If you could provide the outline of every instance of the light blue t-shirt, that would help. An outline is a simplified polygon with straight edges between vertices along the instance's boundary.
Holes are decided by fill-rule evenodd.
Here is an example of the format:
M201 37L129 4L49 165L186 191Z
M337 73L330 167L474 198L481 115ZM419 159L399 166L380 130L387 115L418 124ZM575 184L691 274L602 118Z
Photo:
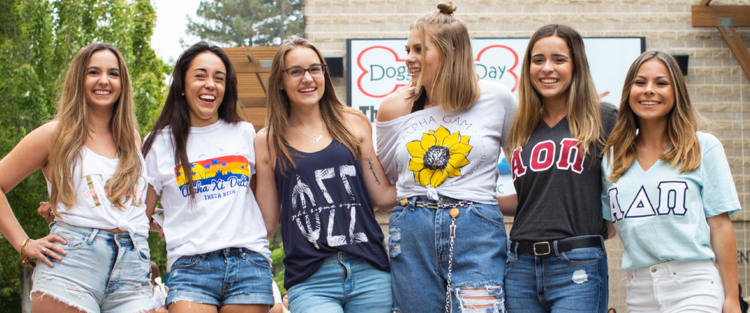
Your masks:
M611 172L611 167L608 163L609 153L602 159L602 196L603 216L608 220L613 221L618 234L624 245L622 264L623 270L631 270L673 260L715 260L715 255L710 248L710 230L706 219L728 211L730 215L741 209L733 180L723 147L717 138L707 133L697 132L701 151L701 163L695 171L679 173L680 164L672 168L669 163L658 160L645 172L636 160L618 181L613 183L607 179Z

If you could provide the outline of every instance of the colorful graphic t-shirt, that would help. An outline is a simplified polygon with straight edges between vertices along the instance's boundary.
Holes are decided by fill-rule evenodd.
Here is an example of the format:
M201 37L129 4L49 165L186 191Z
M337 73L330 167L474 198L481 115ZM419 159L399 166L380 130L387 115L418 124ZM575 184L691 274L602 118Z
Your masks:
M295 158L296 169L290 165L282 170L281 161L277 162L275 169L276 186L280 196L282 209L280 221L285 253L285 288L289 288L313 275L320 267L325 259L341 251L366 260L375 268L385 271L390 271L387 255L383 242L384 236L374 215L372 204L364 180L361 165L348 149L334 139L325 149L310 154L292 150L300 158Z
M669 163L658 160L645 172L636 160L624 174L614 183L607 179L612 169L606 157L602 161L602 178L603 186L601 200L603 214L606 219L613 221L618 234L624 245L622 264L623 270L631 270L673 260L712 260L716 258L710 247L710 230L706 219L726 212L731 214L741 209L732 175L722 145L715 136L697 131L701 153L701 163L695 171L679 173L680 164L672 168Z
M439 106L418 111L390 121L376 123L377 145L377 154L391 183L396 184L398 199L425 195L434 200L441 196L478 202L488 204L497 204L494 188L497 177L497 164L502 146L507 146L509 130L516 111L516 102L511 93L505 86L492 82L480 81L481 95L477 102L468 108L446 112Z
M263 255L270 261L270 253L264 221L250 186L250 180L255 171L255 158L253 142L255 131L251 124L243 122L233 125L221 120L207 127L192 127L188 138L187 152L193 179L194 201L190 200L188 183L183 166L175 163L174 150L171 140L171 128L167 127L157 134L152 147L145 159L149 175L149 182L161 197L161 204L164 209L164 231L170 265L180 257L211 252L225 248L245 248Z
M118 208L112 205L110 192L106 186L115 173L120 159L111 159L98 155L84 146L81 152L81 157L75 164L72 170L72 179L76 194L75 204L67 208L62 201L58 201L57 206L58 217L56 219L68 224L80 227L103 229L116 229L148 237L148 219L145 213L146 209L145 201L147 188L146 171L144 166L133 194L127 194L120 199L124 208ZM47 181L49 191L50 187L49 181Z
M606 224L599 211L601 187L601 170L599 166L601 158L601 149L592 149L590 153L581 156L577 147L578 141L571 135L567 116L550 128L544 121L540 121L524 147L515 149L510 160L510 168L518 198L518 206L510 236L511 241L529 241L533 242L557 240L576 236L591 235L599 235L606 236ZM606 141L617 120L617 110L610 104L602 103L599 108Z

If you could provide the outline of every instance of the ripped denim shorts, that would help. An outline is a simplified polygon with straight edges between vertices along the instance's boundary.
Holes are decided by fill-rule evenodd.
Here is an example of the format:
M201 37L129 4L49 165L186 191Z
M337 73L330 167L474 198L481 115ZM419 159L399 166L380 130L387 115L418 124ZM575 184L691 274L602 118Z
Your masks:
M38 262L33 277L32 297L39 294L43 297L50 297L84 312L143 312L154 308L151 298L151 285L148 276L150 268L150 256L147 238L139 235L126 233L111 233L103 230L73 226L60 222L54 222L51 227L51 234L62 236L67 242L66 246L56 241L67 253L60 262L49 257L54 267L50 267L43 262Z
M507 237L502 214L496 205L484 204L446 198L431 202L425 197L415 197L403 200L395 207L390 216L388 245L391 264L393 297L393 312L445 312L447 282L450 265L452 283L450 300L451 312L505 312L504 295L505 262L507 258ZM450 263L452 218L449 211L454 207L458 210L452 247L453 257Z

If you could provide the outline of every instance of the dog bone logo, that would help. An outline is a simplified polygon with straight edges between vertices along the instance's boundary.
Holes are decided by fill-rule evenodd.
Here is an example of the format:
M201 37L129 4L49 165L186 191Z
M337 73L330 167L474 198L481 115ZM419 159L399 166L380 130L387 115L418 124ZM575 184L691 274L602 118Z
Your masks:
M362 51L357 58L357 65L363 71L357 81L357 86L364 95L374 98L382 98L395 91L400 87L405 86L410 79L408 72L404 63L405 59L400 59L395 51L385 46L372 46ZM395 61L378 64L376 62L382 60L386 60L391 57L388 55L392 55ZM365 59L365 65L363 65L363 56L369 51L370 53ZM395 83L392 89L388 88L389 83ZM366 87L371 92L365 91ZM363 79L366 79L363 87Z
M484 48L478 53L476 59L475 70L480 79L495 80L511 88L511 92L515 92L518 84L518 76L514 71L518 64L518 55L512 48L502 45L492 45ZM506 76L509 72L511 76ZM512 66L507 65L512 63Z

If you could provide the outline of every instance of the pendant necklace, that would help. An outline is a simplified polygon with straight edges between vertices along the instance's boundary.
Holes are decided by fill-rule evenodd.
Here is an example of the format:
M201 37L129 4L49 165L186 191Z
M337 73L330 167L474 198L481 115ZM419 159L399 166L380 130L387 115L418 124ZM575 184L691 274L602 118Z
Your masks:
M297 126L293 126L299 133L308 138L315 141L315 142L319 142L323 137L323 123L321 123L321 133L318 137L314 138L311 137L307 135L303 132L298 129Z

